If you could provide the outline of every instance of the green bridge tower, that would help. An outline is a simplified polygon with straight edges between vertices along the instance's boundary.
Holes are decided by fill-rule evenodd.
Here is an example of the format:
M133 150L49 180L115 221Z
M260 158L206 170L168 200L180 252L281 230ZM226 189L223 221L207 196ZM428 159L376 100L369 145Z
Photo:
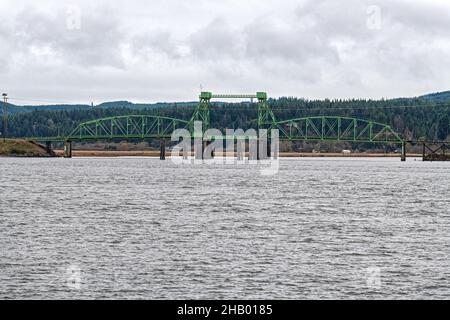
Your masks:
M199 102L189 122L189 129L193 130L194 121L202 121L203 125L203 131L206 131L210 125L210 115L209 111L210 105L212 99L252 99L250 100L257 99L258 103L258 129L267 129L269 130L276 127L276 120L274 115L267 102L267 92L258 92L255 94L214 94L210 92L201 92L199 96Z

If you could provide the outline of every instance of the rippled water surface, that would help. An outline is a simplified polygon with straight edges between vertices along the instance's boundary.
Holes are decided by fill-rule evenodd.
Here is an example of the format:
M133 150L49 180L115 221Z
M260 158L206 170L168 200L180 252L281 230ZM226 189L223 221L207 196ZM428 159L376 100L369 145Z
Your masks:
M279 174L262 177L258 168L251 165L179 165L153 158L27 159L0 158L0 298L128 298L151 299L174 298L257 298L305 299L314 298L450 298L450 163L426 163L409 159L405 164L396 159L335 159L331 158L281 159Z

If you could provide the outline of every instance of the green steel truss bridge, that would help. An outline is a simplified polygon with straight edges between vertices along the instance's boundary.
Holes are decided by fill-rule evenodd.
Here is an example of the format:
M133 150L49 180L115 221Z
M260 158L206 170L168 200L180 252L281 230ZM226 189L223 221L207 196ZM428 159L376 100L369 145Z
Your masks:
M172 132L177 129L187 127L189 122L185 120L176 119L168 117L147 115L129 115L127 116L120 116L104 118L81 123L64 139L72 141L81 140L97 140L120 139L153 139L170 138Z
M202 121L204 132L210 127L210 104L212 99L257 99L258 116L257 121L258 129L279 129L279 140L296 141L326 141L372 143L397 144L402 145L402 161L405 156L405 145L406 141L387 124L377 122L369 120L337 116L315 116L284 120L277 120L267 102L267 95L264 91L253 94L234 95L230 94L214 94L210 92L200 92L199 102L190 119L185 120L155 115L132 115L111 117L93 120L81 123L68 135L60 137L31 137L26 140L46 142L48 147L53 142L65 142L65 155L71 156L71 141L128 139L159 139L163 141L171 137L171 133L177 129L187 129L193 135L195 121Z

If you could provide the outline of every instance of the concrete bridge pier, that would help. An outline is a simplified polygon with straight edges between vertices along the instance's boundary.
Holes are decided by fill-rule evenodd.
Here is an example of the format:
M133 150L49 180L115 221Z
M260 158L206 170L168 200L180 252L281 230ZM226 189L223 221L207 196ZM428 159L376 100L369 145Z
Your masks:
M203 140L201 141L197 141L194 145L194 152L195 160L203 160L204 158L204 153L207 145L207 141L203 141Z
M202 146L201 157L203 159L205 159L205 151L208 145L208 141L203 140L202 142ZM208 156L207 158L209 158Z
M72 158L72 141L65 141L64 144L64 158Z
M52 145L51 141L46 141L45 144L45 149L48 154L52 154Z
M425 161L426 155L426 145L424 141L423 144L423 156L422 160Z
M201 139L194 138L194 156L195 160L202 160L203 158L203 154L205 149L205 145L204 141L200 140Z
M160 160L165 160L166 156L166 143L165 139L161 139L160 142Z
M270 147L271 153L271 157L272 155L273 159L277 160L279 156L279 141L277 140L274 141L273 149L274 149L272 153L272 145L270 146L271 148Z
M245 140L242 144L242 142L238 140L236 144L236 156L238 161L240 161L244 160L245 156Z
M213 150L211 150L209 154L205 154L205 152L209 146L214 142L210 141L203 141L203 148L202 152L203 156L203 159L213 159L215 156L215 151Z
M270 148L268 148L268 142L267 138L261 138L257 140L259 141L258 142L257 146L258 146L257 160L264 160L270 157Z
M402 143L401 156L401 160L402 162L406 161L406 143L404 140Z
M259 160L259 139L255 138L250 138L254 140L252 140L251 141L249 137L248 152L248 160L250 161Z

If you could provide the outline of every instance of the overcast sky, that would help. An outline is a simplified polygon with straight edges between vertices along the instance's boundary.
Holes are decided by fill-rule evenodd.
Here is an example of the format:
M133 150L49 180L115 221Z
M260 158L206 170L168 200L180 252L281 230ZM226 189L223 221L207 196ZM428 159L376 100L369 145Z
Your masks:
M2 0L0 4L0 91L8 92L12 103L64 102L95 103L120 99L138 102L177 101L196 100L200 89L221 93L250 93L266 90L271 97L294 96L309 98L372 98L414 96L429 92L450 90L450 1L408 0L367 1L363 0L299 0L295 1L271 0L232 1L174 0L42 1ZM12 100L18 98L29 100Z

